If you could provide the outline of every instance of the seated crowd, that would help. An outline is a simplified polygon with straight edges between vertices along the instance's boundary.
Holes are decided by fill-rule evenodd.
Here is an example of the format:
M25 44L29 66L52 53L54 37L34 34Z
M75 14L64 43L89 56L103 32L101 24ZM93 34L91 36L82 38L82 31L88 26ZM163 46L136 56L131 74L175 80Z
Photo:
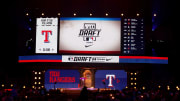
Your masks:
M99 89L95 91L88 90L86 89L88 88L84 87L79 94L72 94L64 93L59 90L54 90L46 91L46 89L44 88L38 89L26 88L18 89L16 88L8 90L1 88L0 89L0 101L180 101L180 95L179 97L180 91L176 90L173 91L169 90L156 89L151 90L133 89L129 88L121 90L99 90Z

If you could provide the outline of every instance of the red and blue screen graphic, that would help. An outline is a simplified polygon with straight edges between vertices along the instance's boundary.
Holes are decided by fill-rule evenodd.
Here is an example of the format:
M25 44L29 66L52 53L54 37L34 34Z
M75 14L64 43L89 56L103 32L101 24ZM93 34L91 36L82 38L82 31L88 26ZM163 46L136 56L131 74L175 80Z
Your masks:
M95 74L95 88L108 88L120 90L124 89L127 85L127 73L123 70L98 70Z
M45 73L45 87L47 90L57 88L78 88L79 80L80 76L80 72L79 74L78 70L65 70L53 69L49 69L51 70L47 70Z

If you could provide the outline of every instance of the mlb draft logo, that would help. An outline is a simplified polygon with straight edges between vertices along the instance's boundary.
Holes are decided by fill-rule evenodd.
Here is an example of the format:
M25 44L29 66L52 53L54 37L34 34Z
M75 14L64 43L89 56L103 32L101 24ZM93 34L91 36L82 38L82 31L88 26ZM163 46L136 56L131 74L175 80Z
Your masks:
M96 23L84 23L84 29L80 29L79 37L83 37L83 41L85 41L86 42L85 47L89 47L92 46L94 41L96 41L96 37L100 37L99 36L101 29L96 29Z

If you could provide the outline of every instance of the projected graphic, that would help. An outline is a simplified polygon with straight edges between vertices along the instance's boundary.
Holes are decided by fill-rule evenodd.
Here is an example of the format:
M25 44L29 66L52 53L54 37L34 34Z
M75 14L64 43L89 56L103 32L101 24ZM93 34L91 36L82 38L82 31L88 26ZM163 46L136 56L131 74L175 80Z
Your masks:
M47 90L57 88L78 88L79 81L80 75L78 71L79 70L65 70L54 69L46 71L45 76L45 87Z
M144 54L144 19L140 18L126 18L122 20L122 47L123 47L121 51L122 51L123 54L134 54L138 55L142 54L140 55Z
M62 53L79 53L98 54L120 54L120 49L121 43L120 45L121 39L121 19L119 18L67 18L62 17L61 19L60 17L60 26L59 45L59 52Z
M95 77L95 88L108 88L121 90L125 88L127 85L127 73L123 70L98 70L97 72L96 70Z
M57 31L58 19L56 18L37 18L36 27L36 53L57 53Z

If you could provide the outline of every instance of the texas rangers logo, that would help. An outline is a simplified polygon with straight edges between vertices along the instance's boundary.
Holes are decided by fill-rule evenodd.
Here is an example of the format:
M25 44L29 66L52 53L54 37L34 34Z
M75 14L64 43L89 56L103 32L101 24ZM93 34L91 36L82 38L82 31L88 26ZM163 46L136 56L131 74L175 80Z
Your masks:
M116 82L116 83L120 83L120 80L117 78L116 77L114 74L106 74L106 79L103 79L102 81L105 85L105 80L108 80L108 87L114 87L113 84L113 80L117 81Z
M85 46L86 48L92 46L94 41L96 41L96 37L99 37L100 35L100 33L101 29L96 29L96 23L84 23L84 29L80 29L79 37L83 37L83 41L87 42L86 43Z

